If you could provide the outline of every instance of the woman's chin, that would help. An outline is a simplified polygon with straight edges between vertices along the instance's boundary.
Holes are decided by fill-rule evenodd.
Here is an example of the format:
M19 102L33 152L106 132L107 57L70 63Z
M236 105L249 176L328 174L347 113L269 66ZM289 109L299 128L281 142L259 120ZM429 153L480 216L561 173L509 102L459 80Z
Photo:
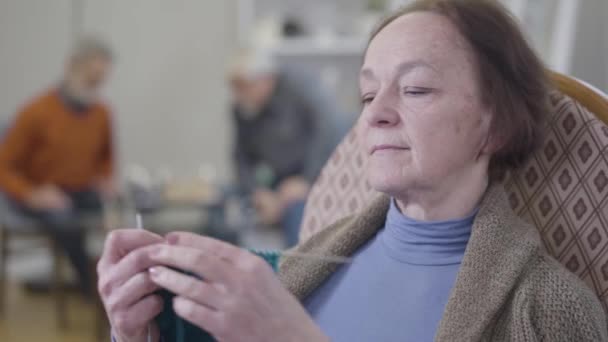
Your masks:
M395 193L399 193L406 189L410 181L402 178L382 176L374 177L374 175L370 175L368 179L371 187L375 190L382 193L393 196Z
M411 185L414 180L412 176L416 174L412 167L409 167L400 163L374 163L372 162L367 165L367 178L371 187L377 191L391 195L395 193L401 192L409 186Z

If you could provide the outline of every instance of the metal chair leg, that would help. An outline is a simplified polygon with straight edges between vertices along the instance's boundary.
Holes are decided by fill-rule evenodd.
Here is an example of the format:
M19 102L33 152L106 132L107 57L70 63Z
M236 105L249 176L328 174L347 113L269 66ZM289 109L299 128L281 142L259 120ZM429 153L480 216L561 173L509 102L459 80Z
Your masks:
M6 269L8 253L8 232L3 228L5 227L0 227L0 317L4 317L6 309L6 299L7 297L6 292L8 287L7 284L8 281L6 273L7 271Z
M68 325L67 314L66 296L63 284L62 269L61 257L62 257L60 248L55 241L52 241L53 267L52 273L52 290L55 301L57 325L59 330L66 330Z
M100 342L108 340L108 332L110 331L110 327L103 305L99 299L96 299L95 308L94 307L95 312L94 316L95 318L95 336L96 340Z
M95 337L94 335L95 340L100 342L109 340L108 334L109 328L109 324L106 315L103 303L100 296L97 291L97 286L94 285L91 291L94 323L95 329L94 328ZM92 280L91 284L97 284L98 278L96 273L93 273ZM91 264L91 268L94 269L99 259L94 259Z

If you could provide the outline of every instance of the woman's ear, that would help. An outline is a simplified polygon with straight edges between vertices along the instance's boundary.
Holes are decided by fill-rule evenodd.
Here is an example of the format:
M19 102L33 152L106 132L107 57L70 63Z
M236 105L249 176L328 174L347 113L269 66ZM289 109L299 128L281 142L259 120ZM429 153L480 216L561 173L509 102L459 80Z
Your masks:
M490 156L496 153L504 144L505 139L504 135L499 132L501 131L495 128L494 123L490 114L489 114L482 119L484 120L483 124L485 132L485 137L482 142L479 151L478 158L484 155Z
M493 154L497 149L496 136L489 131L486 135L485 141L483 143L480 149L480 154L484 154L489 155Z

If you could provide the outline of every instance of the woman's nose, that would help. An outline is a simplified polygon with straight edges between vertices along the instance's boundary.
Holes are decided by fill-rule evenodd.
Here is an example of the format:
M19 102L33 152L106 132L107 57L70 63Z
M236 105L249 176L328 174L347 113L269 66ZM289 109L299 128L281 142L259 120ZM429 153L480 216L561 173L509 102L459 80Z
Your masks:
M371 127L389 127L397 125L399 123L400 119L399 111L397 110L399 99L398 89L391 87L382 87L376 94L370 103L364 108L362 117L365 117L367 124Z
M398 124L400 119L398 111L392 106L386 104L376 103L377 104L372 103L367 109L367 121L370 126L377 127L389 127L394 126Z

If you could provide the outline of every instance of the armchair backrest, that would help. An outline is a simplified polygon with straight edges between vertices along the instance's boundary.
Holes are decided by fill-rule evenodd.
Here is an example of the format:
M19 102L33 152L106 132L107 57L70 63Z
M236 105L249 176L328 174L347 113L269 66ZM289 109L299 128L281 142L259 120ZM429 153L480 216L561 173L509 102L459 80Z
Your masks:
M608 99L596 90L575 79L555 73L552 77L556 88L551 95L552 114L549 121L549 129L544 145L525 166L514 172L504 182L513 211L538 228L548 252L594 289L608 311ZM364 174L364 155L359 148L355 130L351 130L335 151L312 188L305 210L300 236L302 241L339 219L356 213L378 194L369 185Z

